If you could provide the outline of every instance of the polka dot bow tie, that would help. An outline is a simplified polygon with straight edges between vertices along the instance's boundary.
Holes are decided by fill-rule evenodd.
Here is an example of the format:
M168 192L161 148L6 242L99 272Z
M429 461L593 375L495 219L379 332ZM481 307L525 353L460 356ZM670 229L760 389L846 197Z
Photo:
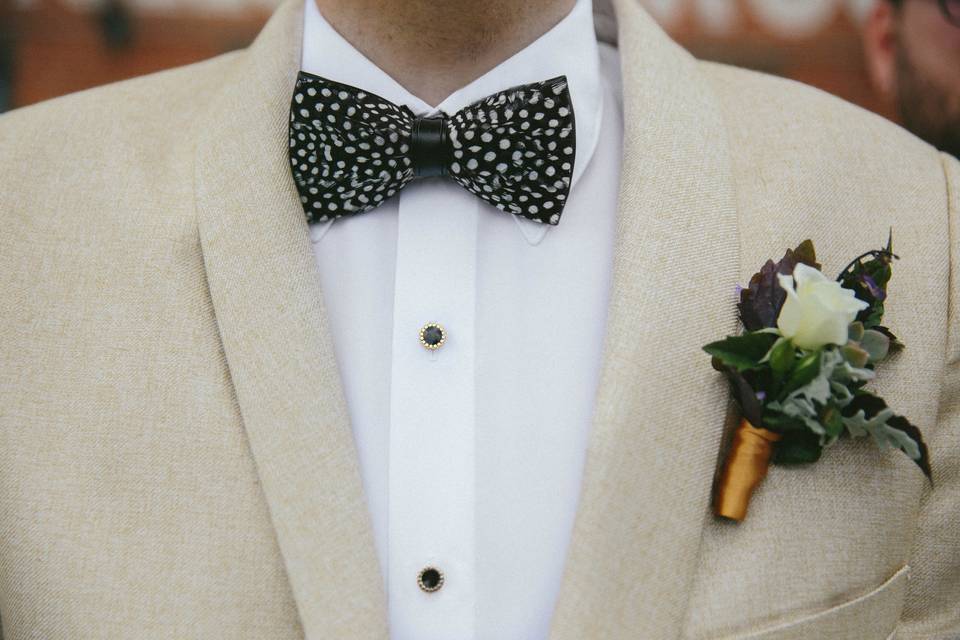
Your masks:
M575 154L574 114L565 76L511 88L480 99L450 116L442 112L431 116L417 116L406 106L399 106L370 92L301 71L297 80L290 111L289 152L293 177L309 223L320 222L372 210L415 178L445 176L502 211L556 226L559 221L570 187Z

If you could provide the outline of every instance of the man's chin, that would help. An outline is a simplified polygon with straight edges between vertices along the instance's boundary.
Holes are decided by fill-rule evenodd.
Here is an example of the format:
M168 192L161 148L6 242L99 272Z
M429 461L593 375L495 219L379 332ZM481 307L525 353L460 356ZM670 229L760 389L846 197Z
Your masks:
M949 126L943 126L943 116L934 118L931 113L917 113L904 109L902 114L903 126L911 132L939 150L960 159L960 121L954 122L951 118Z
M944 140L939 144L936 145L938 149L960 160L960 126L959 126L948 133Z
M908 50L902 47L896 60L896 68L898 92L897 105L903 126L917 136L944 152L960 159L960 96L956 95L956 88L947 88L932 80L914 65Z
M936 94L931 86L924 94L917 90L911 91L907 99L901 99L900 110L904 127L939 150L960 158L960 113L955 118L947 107L950 101L941 94Z
M950 124L944 127L942 118L939 123L932 123L926 128L927 134L921 136L919 132L915 132L923 139L941 151L960 159L960 119L950 119Z

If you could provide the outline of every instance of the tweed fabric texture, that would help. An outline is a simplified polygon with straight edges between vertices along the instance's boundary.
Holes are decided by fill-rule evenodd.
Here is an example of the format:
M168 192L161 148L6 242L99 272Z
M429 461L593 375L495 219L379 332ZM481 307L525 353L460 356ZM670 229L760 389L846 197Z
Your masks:
M596 2L598 34L620 42L625 130L617 241L603 367L578 512L551 633L552 640L662 638L936 640L960 636L960 242L960 165L886 121L807 86L691 58L633 1ZM287 0L250 48L189 66L61 98L0 116L0 618L5 640L99 638L386 638L386 602L306 222L286 161L288 107L300 60L301 0ZM883 366L874 388L922 429L931 446L936 485L932 490L902 453L877 451L870 442L841 442L811 468L772 468L740 526L716 521L709 513L710 488L726 433L737 421L724 384L700 346L736 328L735 291L764 260L810 236L827 271L838 271L853 256L884 242L891 226L898 254L885 319L908 347Z
M941 159L948 184L950 273L949 318L947 350L947 367L940 390L937 432L929 438L929 445L938 451L936 491L924 491L920 508L919 520L909 561L914 567L914 577L907 598L901 625L902 637L931 638L960 638L960 515L960 400L960 295L956 295L960 284L960 163L951 157L942 154Z

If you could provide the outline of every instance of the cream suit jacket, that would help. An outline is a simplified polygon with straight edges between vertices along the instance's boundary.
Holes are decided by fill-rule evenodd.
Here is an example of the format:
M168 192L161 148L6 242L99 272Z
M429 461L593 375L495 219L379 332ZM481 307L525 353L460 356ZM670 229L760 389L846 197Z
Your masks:
M597 15L599 37L618 40L622 62L625 132L612 296L601 378L578 511L551 632L551 639L921 639L960 636L960 165L896 126L828 95L793 82L691 58L632 0L618 0ZM50 101L0 117L0 615L4 640L115 638L384 639L387 634L385 597L310 240L286 160L288 105L299 62L301 2L290 0L280 7L251 47L203 62ZM923 430L931 448L936 484L932 490L911 460L866 441L841 441L812 467L772 468L741 525L717 521L709 511L711 485L724 435L737 419L724 381L700 346L738 330L734 291L766 260L811 237L827 273L838 272L852 257L883 244L892 226L897 254L885 321L908 346L882 368L874 389Z

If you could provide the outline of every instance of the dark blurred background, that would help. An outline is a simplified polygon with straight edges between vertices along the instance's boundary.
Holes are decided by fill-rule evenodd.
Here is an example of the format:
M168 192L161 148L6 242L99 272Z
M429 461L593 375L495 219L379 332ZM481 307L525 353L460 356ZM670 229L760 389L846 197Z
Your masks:
M0 0L0 111L120 79L195 61L246 45L254 37L279 0ZM670 34L699 57L731 63L801 80L890 117L882 101L871 90L862 54L860 24L872 0L640 0Z

